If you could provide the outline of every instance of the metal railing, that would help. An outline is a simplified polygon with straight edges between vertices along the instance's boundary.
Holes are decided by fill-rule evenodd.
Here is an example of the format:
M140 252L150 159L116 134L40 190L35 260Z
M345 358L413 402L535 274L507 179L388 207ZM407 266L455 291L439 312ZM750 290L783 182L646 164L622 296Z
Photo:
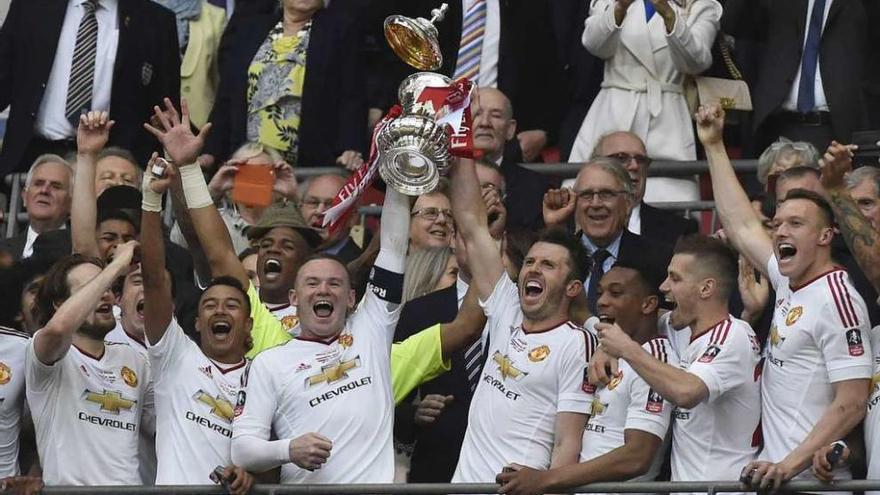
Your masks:
M421 495L460 494L486 494L497 493L498 485L487 483L476 484L466 483L445 484L439 483L419 484L308 484L286 485L255 485L249 492L254 495L327 495L331 494L354 495L410 494ZM562 493L668 493L683 492L704 493L755 492L737 481L698 481L694 482L602 482L560 491ZM47 495L66 494L105 494L146 495L161 494L194 495L224 494L222 488L215 486L164 486L53 487L45 487L42 492ZM779 490L784 493L799 492L818 492L839 491L848 492L871 491L880 489L880 480L850 480L825 483L813 481L790 481Z

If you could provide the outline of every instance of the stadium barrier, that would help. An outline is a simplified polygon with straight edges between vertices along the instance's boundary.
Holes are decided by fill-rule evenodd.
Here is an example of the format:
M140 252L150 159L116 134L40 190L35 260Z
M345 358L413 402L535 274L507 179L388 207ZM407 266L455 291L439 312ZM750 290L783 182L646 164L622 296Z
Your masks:
M19 227L27 222L27 214L23 209L21 193L26 177L25 173L5 175L4 180L10 190L8 207L4 210L8 213L3 216L3 228L0 232L0 238L12 237L18 233ZM653 161L649 169L649 177L686 177L708 173L708 165L706 161L662 161ZM580 167L580 163L555 163L553 164L521 164L526 168L542 174L550 175L563 179L575 177ZM714 210L714 201L688 201L686 202L664 202L653 205L663 209L680 211L687 215L692 212ZM305 180L316 175L333 174L345 175L345 171L337 167L308 167L294 170L298 180ZM747 174L754 173L757 168L757 160L733 160L732 163L737 173ZM360 214L364 216L377 215L381 209L368 206L361 209ZM170 221L170 207L165 221ZM714 216L712 222L714 227Z
M426 483L422 484L306 484L284 485L255 485L249 492L254 495L380 495L384 494L393 495L488 494L497 493L498 484L480 484L458 483L454 484ZM745 487L739 481L700 481L696 482L610 482L596 483L568 490L558 491L562 493L666 493L685 492L714 494L736 492L756 492ZM165 486L45 487L41 492L46 495L70 494L75 495L95 494L150 495L166 494L183 495L202 495L225 494L220 486ZM856 492L880 490L880 480L849 480L824 483L813 481L791 481L782 486L778 493L809 492Z

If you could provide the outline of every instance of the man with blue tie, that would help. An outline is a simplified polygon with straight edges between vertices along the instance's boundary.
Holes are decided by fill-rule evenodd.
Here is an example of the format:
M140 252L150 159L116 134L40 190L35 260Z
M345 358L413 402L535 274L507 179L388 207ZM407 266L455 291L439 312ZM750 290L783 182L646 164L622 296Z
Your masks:
M850 143L853 131L867 128L867 115L864 90L864 73L869 52L868 27L877 21L869 18L871 0L726 0L722 21L722 30L739 38L751 38L763 43L756 80L752 85L757 150L762 149L781 135L793 140L810 142L819 149L826 149L831 140Z

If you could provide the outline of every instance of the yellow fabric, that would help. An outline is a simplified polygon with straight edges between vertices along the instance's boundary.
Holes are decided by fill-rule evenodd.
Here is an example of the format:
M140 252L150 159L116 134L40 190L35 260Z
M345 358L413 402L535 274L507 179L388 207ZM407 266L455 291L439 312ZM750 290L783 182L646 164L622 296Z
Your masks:
M284 36L281 22L272 30L264 44L257 53L248 70L248 139L280 151L291 164L295 165L298 148L298 130L300 125L301 101L306 70L306 55L310 25L310 21L300 32L293 36Z
M217 60L218 51L226 20L226 10L204 2L199 18L189 23L190 32L186 50L181 63L181 96L186 98L189 108L191 121L200 128L207 122L216 97L216 92L219 82L219 72Z
M417 386L436 377L450 369L450 362L443 360L442 355L440 325L438 324L421 331L400 343L393 343L391 350L391 370L393 397L396 404L405 398ZM290 341L292 337L283 328L280 322L260 300L257 290L250 284L247 291L251 308L253 346L246 356L251 359L262 351Z

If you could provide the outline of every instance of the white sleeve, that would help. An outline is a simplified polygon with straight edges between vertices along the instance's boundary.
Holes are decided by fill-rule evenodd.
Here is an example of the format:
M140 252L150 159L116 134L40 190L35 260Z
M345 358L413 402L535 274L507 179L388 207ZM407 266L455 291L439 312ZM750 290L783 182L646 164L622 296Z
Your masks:
M50 365L45 364L39 360L35 353L34 346L35 338L31 338L27 344L25 364L25 378L26 388L32 392L46 392L56 380L61 371L61 363L67 356L56 362Z
M754 367L746 364L757 362L757 357L748 334L737 322L731 321L729 331L717 330L718 337L711 339L713 343L709 345L700 357L690 365L687 371L701 379L709 391L707 402L711 403L728 391L755 379Z
M602 59L608 59L614 56L620 44L621 30L615 23L614 12L615 1L611 0L593 0L588 17L585 21L585 26L581 40L584 47L592 54Z
M696 75L706 70L712 65L712 47L719 29L722 7L714 0L690 0L691 5L689 14L685 20L680 8L674 10L676 18L672 32L667 34L666 38L670 56L676 68L682 73Z
M169 376L169 370L175 367L183 364L183 358L187 345L195 346L196 344L188 338L173 316L162 337L155 345L149 343L149 339L144 339L148 349L148 354L154 380L160 381Z
M829 381L833 383L853 379L871 378L872 374L872 353L867 312L861 299L851 298L842 282L837 288L832 288L829 300L826 305L828 317L822 319L814 328L817 333L814 337L825 361Z
M409 240L410 209L408 197L392 188L388 188L382 210L380 236L380 249L374 265L389 271L402 274L404 272Z
M264 353L257 356L251 364L247 374L247 383L236 407L233 430L231 453L233 463L253 472L263 472L289 462L289 439L269 440L271 433L274 414L277 408L277 397L278 393L268 361Z
M767 262L767 270L768 278L774 290L778 292L778 287L788 283L788 278L781 274L775 254L771 254L771 255Z
M155 374L148 360L145 366L146 376L142 378L145 380L145 389L143 395L143 406L141 410L141 414L140 427L141 431L150 436L154 436L156 432L156 420L155 397L155 391L154 386Z
M577 334L569 341L562 360L559 365L559 386L557 398L557 412L572 412L586 414L589 410L591 402L594 396L593 389L585 386L585 378L588 362L596 346L596 338L590 333L581 329L571 330Z
M624 429L633 429L643 431L664 439L670 425L673 405L664 400L662 396L653 390L643 378L632 371L630 375L629 386L630 400ZM667 364L669 360L665 352L655 352L655 347L649 342L642 346L656 358ZM656 339L656 345L664 347L664 351L668 351L668 346Z
M519 295L517 287L506 273L502 273L492 292L485 301L478 300L487 318L487 323L485 328L489 335L490 340L495 341L499 338L506 338L511 328L516 326L522 321L517 321L521 314L521 307L519 303Z

